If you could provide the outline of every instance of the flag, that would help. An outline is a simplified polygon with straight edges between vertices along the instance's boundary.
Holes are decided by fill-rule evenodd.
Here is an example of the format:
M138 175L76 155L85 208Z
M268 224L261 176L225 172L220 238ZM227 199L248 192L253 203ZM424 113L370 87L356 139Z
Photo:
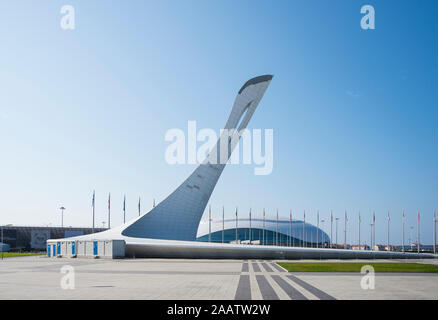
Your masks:
M140 216L141 208L141 198L139 196L138 208L138 212Z
M93 189L92 203L92 207L96 206L95 205L95 192Z
M418 211L418 222L420 222L420 213Z
M126 198L124 195L123 207L123 211L125 211Z
M209 207L209 219L211 222L211 204Z
M359 223L361 223L361 216L359 211Z
M373 223L375 223L375 213L373 213Z
M403 212L402 219L404 223L405 220L405 214L403 210Z
M347 212L345 212L345 221L347 222L348 221Z
M238 215L237 207L235 213L236 219Z
M388 223L390 220L390 216L388 211Z
M110 195L109 193L108 204L108 208L110 211Z
M331 212L331 222L333 222L333 216Z

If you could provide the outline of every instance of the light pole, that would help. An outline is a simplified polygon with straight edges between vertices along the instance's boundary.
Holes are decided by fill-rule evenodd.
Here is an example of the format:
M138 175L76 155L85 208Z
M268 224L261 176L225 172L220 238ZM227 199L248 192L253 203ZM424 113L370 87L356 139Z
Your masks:
M370 224L371 233L370 238L370 250L373 250L373 224Z
M338 224L339 218L335 218L336 222L336 249L338 245Z
M9 225L1 226L1 258L3 261L4 251L4 247L5 243L4 242L3 231L4 227L8 227L13 225L11 224L7 224Z
M61 224L62 229L63 227L63 213L66 208L62 206L60 207L61 213L62 221Z

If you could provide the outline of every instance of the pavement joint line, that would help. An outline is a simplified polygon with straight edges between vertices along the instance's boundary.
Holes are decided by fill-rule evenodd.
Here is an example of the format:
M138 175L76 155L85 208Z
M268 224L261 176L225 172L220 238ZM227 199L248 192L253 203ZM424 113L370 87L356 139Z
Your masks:
M271 265L280 272L288 272L288 270L287 270L281 266L276 263L277 262L272 262Z
M259 266L257 262L253 262L252 265L254 273L255 272L261 272L260 266Z
M279 275L271 275L272 279L277 282L277 283L289 297L293 300L308 300L308 298L290 284Z
M288 294L283 289L272 277L274 275L279 275L277 274L265 274L265 277L277 295L280 300L291 300Z
M249 275L240 275L238 286L235 295L234 299L237 300L251 300L251 287L250 282Z
M308 283L300 279L293 275L289 274L287 277L308 291L314 295L318 298L322 300L335 300L337 299L328 294Z
M265 272L274 272L270 266L266 263L263 262L262 264L263 268L267 271Z
M279 298L277 294L268 281L264 275L256 275L256 279L259 287L259 289L263 298L263 300L279 300Z

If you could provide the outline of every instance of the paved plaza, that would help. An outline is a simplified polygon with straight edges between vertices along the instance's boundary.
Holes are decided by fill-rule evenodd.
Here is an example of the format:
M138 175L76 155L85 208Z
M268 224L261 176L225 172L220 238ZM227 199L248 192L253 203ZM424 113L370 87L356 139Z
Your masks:
M358 273L287 272L272 261L248 260L189 260L167 259L133 259L115 260L93 259L49 258L42 256L28 257L8 258L0 261L0 299L170 299L174 300L185 299L205 299L220 300L224 299L281 300L380 299L438 299L438 274L402 273L376 273L374 290L362 290L360 283L362 275ZM62 289L61 281L66 274L60 271L65 265L73 267L75 289ZM417 262L438 264L438 260L425 260ZM371 262L367 259L364 264Z

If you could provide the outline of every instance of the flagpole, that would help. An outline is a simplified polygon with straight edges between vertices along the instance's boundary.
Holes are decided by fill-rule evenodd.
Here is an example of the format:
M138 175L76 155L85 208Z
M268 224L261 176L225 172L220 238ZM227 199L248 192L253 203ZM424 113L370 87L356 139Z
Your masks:
M290 209L290 228L289 232L290 230L289 235L289 246L293 245L292 244L292 212Z
M305 235L305 211L304 209L303 224L303 238L302 247L304 247Z
M390 217L389 212L388 210L388 215L387 230L387 243L388 251L392 251L390 249L390 242L389 238L390 239L389 235L390 229Z
M436 214L436 209L434 212L434 244L433 249L435 255L436 253L436 221L437 223Z
M360 214L360 210L359 212L359 216L358 231L358 250L362 249L361 248L360 246L361 244L360 239L361 219Z
M222 233L222 243L224 243L224 205L223 207L223 212L222 219L223 217L222 226L223 226Z
M276 237L275 241L277 247L278 245L278 210L277 208L276 223Z
M110 194L109 192L108 205L108 229L112 228L110 226Z
M318 249L319 245L319 209L317 212L317 233L316 246Z
M141 207L141 199L139 196L138 209L138 213L140 217Z
M405 250L405 245L404 241L405 237L404 235L405 223L405 214L403 210L402 221L402 251L404 254Z
M330 234L330 246L332 249L333 245L333 215L331 210L331 219Z
M92 211L93 215L92 219L93 217L92 226L92 233L94 233L95 221L95 190L93 190L93 195L92 204L93 209Z
M211 242L211 205L209 205L209 235L208 242Z
M348 248L347 247L347 213L345 210L344 225L344 249Z
M265 208L263 208L263 245L265 245Z
M236 233L236 245L238 242L238 207L236 207L236 213L235 211L236 221L236 231L235 229Z
M125 224L126 220L126 196L124 196L123 209L123 214L124 212L123 217L123 221Z
M373 212L373 225L372 230L373 228L372 232L373 242L372 240L373 246L373 251L374 249L375 244L376 246L375 239L375 212Z
M250 207L249 216L249 244L251 244L252 236L251 221L251 209Z
M418 254L420 251L420 212L418 212L418 216L417 229L417 240L418 240L417 246L417 250Z

